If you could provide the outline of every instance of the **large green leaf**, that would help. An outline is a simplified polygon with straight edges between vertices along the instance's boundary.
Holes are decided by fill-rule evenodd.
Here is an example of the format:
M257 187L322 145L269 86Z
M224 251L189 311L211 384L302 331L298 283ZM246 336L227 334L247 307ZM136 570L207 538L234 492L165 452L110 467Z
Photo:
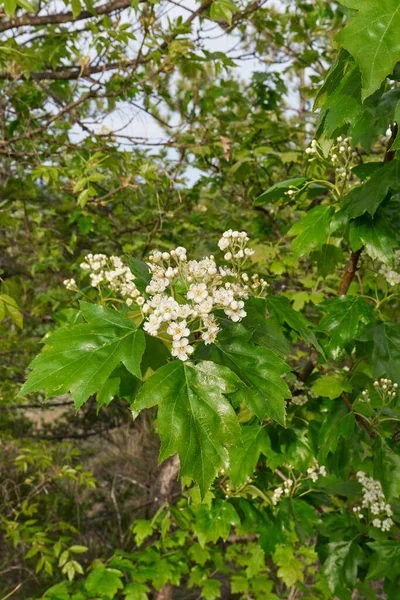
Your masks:
M363 561L364 555L359 545L353 541L335 541L328 544L328 557L323 566L323 572L328 582L331 591L344 599L351 598L351 594L348 590L354 588L356 584L358 571L358 565Z
M358 217L367 212L373 216L390 191L395 192L400 191L400 160L395 160L388 163L374 173L366 183L355 188L345 197L342 210L347 217L354 218Z
M246 425L242 427L242 433L243 445L230 448L230 458L229 475L234 486L246 481L247 478L253 474L261 453L267 456L271 451L271 443L267 431L256 423L251 425Z
M220 469L227 466L229 458L226 446L241 443L240 427L234 410L224 395L235 391L241 386L241 382L233 372L225 367L204 360L196 365L179 361L174 361L158 369L141 388L132 406L134 416L144 409L158 405L158 429L162 444L160 455L160 461L176 453L180 455L181 475L190 477L198 483L203 496Z
M398 242L396 233L384 215L377 215L373 218L368 215L364 215L354 220L350 225L349 237L352 249L356 251L364 246L367 254L374 260L379 260L386 263L392 259L394 250L398 247Z
M263 421L267 416L284 426L286 413L285 398L291 398L290 391L282 378L283 374L290 371L290 367L280 358L267 348L252 345L242 338L230 340L222 338L215 343L211 351L211 356L214 361L228 367L237 374L244 385L239 391L241 399L258 418Z
M390 580L395 580L400 573L400 543L396 540L380 540L382 541L370 542L367 544L374 552L370 564L370 568L367 579L378 579L384 577L389 577Z
M394 382L400 384L400 322L381 322L372 324L366 328L358 338L361 341L373 342L371 357L371 363L374 376L378 377L386 375L390 377Z
M400 4L397 0L350 0L339 0L345 6L356 9L357 12L341 32L336 36L336 40L351 53L356 60L362 73L363 90L362 95L363 100L379 88L382 82L393 70L396 64L400 59Z
M296 257L303 255L308 255L312 249L317 249L327 242L330 230L331 218L334 211L333 207L329 206L317 206L309 211L304 217L292 226L287 235L295 235L297 236L292 243L293 252Z
M367 325L374 320L374 312L364 299L358 296L347 295L332 298L318 305L318 308L322 310L326 313L320 322L320 328L324 331L329 334L329 341L327 342L326 349L328 355L335 359L340 357L345 349L351 349L354 345L355 339L365 325Z
M137 329L133 321L120 312L102 306L81 302L81 311L87 323L60 329L44 340L45 344L43 351L31 362L32 371L19 395L44 389L46 390L46 396L71 392L77 409L93 394L99 390L117 366L121 363L136 377L141 377L140 365L145 346L143 331Z
M358 67L354 67L339 81L337 81L337 86L330 94L323 106L324 111L327 111L324 122L324 130L330 138L336 130L346 124L354 125L362 118L365 108L361 102L361 75Z

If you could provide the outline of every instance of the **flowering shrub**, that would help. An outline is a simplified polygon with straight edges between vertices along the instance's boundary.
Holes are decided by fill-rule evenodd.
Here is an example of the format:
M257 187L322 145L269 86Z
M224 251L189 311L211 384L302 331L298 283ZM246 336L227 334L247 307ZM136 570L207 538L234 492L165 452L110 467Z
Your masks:
M399 209L400 180L399 25L398 0L355 0L264 3L217 0L202 2L185 20L170 18L168 2L135 2L127 9L138 15L136 32L129 34L131 19L112 20L108 13L125 9L111 2L86 11L77 2L54 23L52 10L34 17L32 28L49 20L62 40L31 78L37 43L42 63L52 44L42 46L42 34L26 36L30 54L4 68L2 81L12 95L9 105L4 94L6 126L0 149L13 168L22 155L20 172L41 184L29 189L33 198L42 193L42 182L50 185L55 200L62 185L68 202L56 224L68 213L68 240L55 249L49 233L41 249L57 282L50 294L40 289L37 312L24 311L34 319L51 297L51 308L34 331L44 334L42 352L34 359L20 395L71 396L76 407L106 420L116 405L125 411L124 430L147 433L153 424L160 441L160 481L127 479L147 494L132 525L130 503L118 497L115 481L106 481L99 492L110 497L103 521L114 515L116 552L107 539L93 548L46 536L54 532L33 523L37 508L22 504L5 522L9 541L22 532L40 558L38 570L62 578L42 596L47 600L168 598L192 596L215 600L226 592L243 600L308 598L318 600L385 597L397 600L400 581L400 440ZM148 154L138 136L133 153L124 150L129 134L99 123L91 131L89 114L133 100L169 134ZM229 73L233 58L206 48L202 21L238 35L241 57L263 54L271 70L256 73L245 84ZM286 109L287 85L271 66L289 57L302 102L292 112ZM0 295L0 321L21 327L23 317L9 293ZM94 18L67 39L57 21L66 22ZM25 199L16 213L21 230L33 234ZM29 17L2 16L0 28L23 28ZM77 151L68 134L79 125L87 135ZM48 479L21 483L32 494L47 489ZM201 175L194 185L184 181L193 165ZM307 35L329 21L323 40ZM80 471L62 473L71 483L80 484ZM316 124L308 103L313 94L320 121ZM95 38L86 59L80 55L92 33ZM28 269L30 276L43 268L43 258ZM13 206L16 182L5 185ZM42 88L53 67L56 84ZM12 15L16 7L8 0L4 13ZM179 127L171 126L171 115L179 114ZM86 38L79 48L71 43L83 34ZM57 285L61 271L68 294ZM328 48L332 31L337 31L334 48ZM44 234L38 225L32 245ZM41 93L47 110L37 110ZM26 363L9 386L20 381ZM98 49L98 62L92 63L93 48ZM73 125L63 120L71 109ZM47 116L54 103L61 111ZM48 319L56 310L57 327ZM40 212L32 221L41 224Z
M119 257L113 256L109 258L101 254L89 254L79 267L89 273L91 286L98 289L104 300L114 302L114 298L105 296L102 292L103 287L112 292L120 295L125 301L127 306L135 305L140 312L144 320L143 328L149 335L162 338L162 334L167 334L171 338L165 341L172 344L171 355L185 362L194 351L194 342L201 339L207 345L214 342L220 329L213 312L221 309L232 322L239 322L245 317L244 300L251 296L261 298L268 284L255 273L250 277L244 270L247 259L255 253L247 245L249 239L247 233L229 230L224 233L218 244L221 250L228 250L223 258L230 263L218 268L213 255L199 260L187 260L187 250L181 246L168 252L155 251L149 257L148 267L152 277L141 295L135 284L135 276ZM63 281L67 289L76 291L77 287L74 278Z

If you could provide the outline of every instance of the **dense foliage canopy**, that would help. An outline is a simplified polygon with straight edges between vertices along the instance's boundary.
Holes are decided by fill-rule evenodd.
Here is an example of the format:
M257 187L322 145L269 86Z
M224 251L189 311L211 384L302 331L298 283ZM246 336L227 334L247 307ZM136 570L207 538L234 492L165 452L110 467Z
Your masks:
M0 16L1 233L0 280L1 377L0 396L0 600L157 600L202 598L350 600L356 598L398 600L400 580L400 323L399 319L400 275L400 6L397 0L203 0L112 0L97 3L92 0L3 0Z

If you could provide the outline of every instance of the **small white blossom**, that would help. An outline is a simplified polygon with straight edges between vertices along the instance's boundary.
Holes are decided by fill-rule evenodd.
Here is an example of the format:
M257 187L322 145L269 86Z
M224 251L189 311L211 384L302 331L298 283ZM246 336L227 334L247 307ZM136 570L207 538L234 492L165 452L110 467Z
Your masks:
M75 279L71 278L63 281L63 283L67 290L71 290L73 291L77 289L77 287Z

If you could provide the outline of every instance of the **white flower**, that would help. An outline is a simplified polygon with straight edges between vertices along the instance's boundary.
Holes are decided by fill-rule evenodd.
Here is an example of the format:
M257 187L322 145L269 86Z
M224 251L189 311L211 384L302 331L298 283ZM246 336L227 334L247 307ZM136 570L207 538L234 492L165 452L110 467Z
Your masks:
M200 303L208 297L208 292L207 287L205 283L201 283L199 284L192 284L189 289L187 293L187 297L188 299L192 299L195 303Z
M230 244L229 238L223 237L219 240L218 245L221 250L225 250Z
M157 336L161 323L161 319L155 315L152 314L144 324L143 329L152 336Z
M172 336L173 340L175 341L179 340L183 337L186 337L190 335L190 329L188 328L185 320L178 322L171 322L167 330L167 333Z
M271 500L273 505L276 505L279 501L283 493L283 488L281 487L279 487L274 490Z
M183 338L178 341L174 341L172 349L171 354L176 357L183 361L186 361L191 353L195 350L193 346L189 345L189 341L187 338Z
M372 523L374 527L381 528L381 523L380 519L377 518L373 520Z
M216 339L217 335L217 332L215 332L207 330L208 331L203 332L201 336L201 337L206 345L212 344Z

